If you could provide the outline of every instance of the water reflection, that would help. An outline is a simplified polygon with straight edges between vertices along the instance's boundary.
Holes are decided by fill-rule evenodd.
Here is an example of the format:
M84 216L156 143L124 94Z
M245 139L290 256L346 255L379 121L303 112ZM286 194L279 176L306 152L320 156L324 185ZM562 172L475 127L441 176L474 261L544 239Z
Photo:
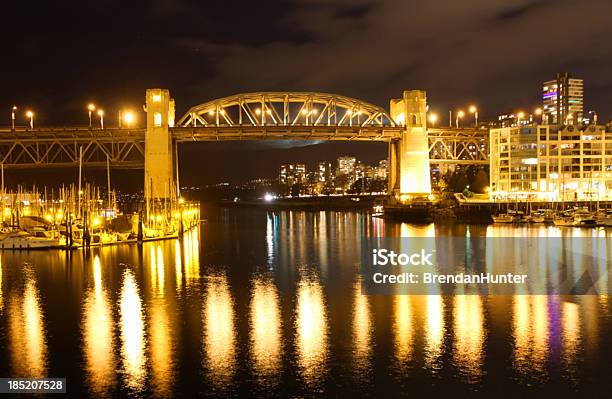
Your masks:
M370 360L372 348L371 336L372 334L372 321L370 305L368 296L362 294L361 289L361 280L357 280L354 285L353 292L353 319L352 323L353 337L353 354L354 370L357 375L361 377L368 369L370 365Z
M562 302L562 358L564 365L566 377L575 381L577 369L577 361L578 355L581 349L581 320L580 307L578 304L570 302Z
M157 247L151 246L150 251L150 262L151 282L157 295L164 296L165 273L164 256L161 246L157 245Z
M255 374L260 379L267 379L280 373L281 359L282 337L282 322L278 295L276 287L271 279L259 276L254 279L250 307L251 352L253 359L253 365Z
M538 295L534 296L522 295L517 295L512 297L513 307L513 331L515 348L514 349L514 363L516 371L524 377L528 376L540 380L546 377L546 372L545 365L548 355L549 346L548 325L548 309L547 296Z
M453 319L454 339L453 355L455 363L468 382L473 383L479 381L482 374L484 332L484 323L482 297L477 295L460 295L454 297Z
M143 310L138 287L133 272L129 269L124 271L119 305L121 337L122 343L121 351L124 377L124 384L130 389L134 391L138 391L143 388L145 376L145 366L146 362L145 353L145 348L146 340L144 328Z
M602 296L560 297L500 296L493 297L424 295L362 296L356 261L361 257L359 248L363 235L396 236L505 234L510 231L522 234L554 235L559 229L524 228L500 231L476 226L416 226L340 212L259 212L251 209L245 216L226 217L220 226L212 217L202 228L207 245L200 245L197 231L185 234L185 241L145 243L143 253L128 245L90 250L96 257L58 255L54 252L2 252L0 262L0 340L5 346L5 372L12 376L40 376L65 371L75 390L85 396L170 397L185 389L185 396L229 396L398 396L434 386L441 395L479 390L486 394L505 392L514 397L534 386L543 394L605 386L611 323L610 298ZM489 272L502 272L513 265L514 246L476 247L471 239L469 248L438 248L447 252L470 250L473 255L483 254ZM552 266L562 255L540 245L535 259L545 268L536 270L547 285L555 275ZM603 239L588 255L612 250ZM601 263L596 268L603 276L610 266ZM566 259L573 264L583 261L574 254ZM71 342L67 337L78 337L81 342Z
M154 298L149 307L149 312L150 316L148 326L148 332L150 348L150 361L151 365L153 389L156 397L166 397L170 396L173 379L174 367L174 362L173 353L174 347L173 336L174 338L173 325L169 320L168 304L161 298Z
M200 265L199 234L197 229L193 229L184 235L183 240L184 257L185 261L184 266L186 283L187 287L190 287L198 284L200 276Z
M403 366L406 367L407 363L411 359L414 347L414 312L411 297L410 295L396 295L393 300L394 306L394 314L393 330L395 353L396 360Z
M444 313L444 305L442 295L427 295L425 301L425 361L426 365L431 371L436 372L440 370L442 366L440 359L443 347L444 334L445 330Z
M11 363L11 377L47 377L47 345L45 335L44 318L34 272L30 269L30 265L26 265L23 292L12 292L8 306L9 332Z
M93 394L100 396L106 395L114 383L115 375L115 362L113 336L113 324L112 313L108 295L102 281L102 268L99 257L95 255L92 267L94 285L86 294L83 307L83 346L88 384Z
M209 276L207 280L203 312L204 338L205 367L208 371L211 379L216 388L228 389L236 367L236 335L234 315L234 305L225 273Z
M181 288L182 288L183 278L182 252L181 251L181 243L178 239L175 242L175 268L176 284L177 292L180 292Z
M297 357L300 373L306 384L320 383L327 373L328 341L327 313L322 288L317 278L302 276L297 288L297 302L295 322L296 326L296 343Z

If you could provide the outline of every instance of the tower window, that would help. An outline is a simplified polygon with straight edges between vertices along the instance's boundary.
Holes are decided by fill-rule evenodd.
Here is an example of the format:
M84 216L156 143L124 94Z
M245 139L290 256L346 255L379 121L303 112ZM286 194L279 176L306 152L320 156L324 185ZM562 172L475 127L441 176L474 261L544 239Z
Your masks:
M155 112L154 115L154 126L161 126L162 124L162 117L161 113L157 112Z

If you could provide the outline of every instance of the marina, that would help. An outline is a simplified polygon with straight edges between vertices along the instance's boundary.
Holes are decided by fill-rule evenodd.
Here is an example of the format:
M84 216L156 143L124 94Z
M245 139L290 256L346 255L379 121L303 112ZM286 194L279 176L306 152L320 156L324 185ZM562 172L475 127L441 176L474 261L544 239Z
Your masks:
M113 190L103 194L97 186L85 185L82 190L73 185L57 190L41 191L34 186L30 191L20 187L17 191L1 192L2 226L0 233L0 250L59 249L71 249L127 243L141 243L145 241L182 237L184 232L200 224L200 203L188 201L181 197L171 198L166 201L149 201L127 204L119 204ZM123 210L123 206L135 211L127 212Z

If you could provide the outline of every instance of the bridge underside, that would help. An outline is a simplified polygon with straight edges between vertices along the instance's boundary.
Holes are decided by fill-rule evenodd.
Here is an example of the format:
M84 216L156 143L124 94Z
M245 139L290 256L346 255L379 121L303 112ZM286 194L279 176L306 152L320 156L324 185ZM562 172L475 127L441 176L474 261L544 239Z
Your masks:
M354 141L389 141L400 138L401 128L393 127L370 127L328 126L306 126L294 125L292 126L257 126L235 127L226 126L214 127L185 127L171 128L172 138L178 142L197 141L229 141L252 140L331 140Z

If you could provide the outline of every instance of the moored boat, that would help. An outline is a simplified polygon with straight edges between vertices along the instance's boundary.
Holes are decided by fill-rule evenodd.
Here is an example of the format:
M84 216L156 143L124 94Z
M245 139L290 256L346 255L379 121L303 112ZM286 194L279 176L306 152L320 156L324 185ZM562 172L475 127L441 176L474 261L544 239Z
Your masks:
M60 240L57 238L53 238L49 237L45 234L31 234L24 231L15 231L8 234L5 238L0 241L0 248L5 249L34 249L57 248L60 244Z

